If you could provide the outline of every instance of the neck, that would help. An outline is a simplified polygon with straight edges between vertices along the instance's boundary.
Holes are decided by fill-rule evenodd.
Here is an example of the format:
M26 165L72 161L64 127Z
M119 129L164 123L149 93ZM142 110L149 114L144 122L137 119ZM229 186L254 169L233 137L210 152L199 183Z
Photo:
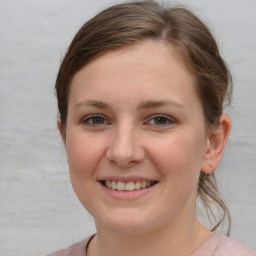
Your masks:
M167 256L186 256L191 254L210 236L211 232L204 227L195 219L194 219L193 223L190 223L189 227L181 229L181 225L178 223L174 223L177 225L170 224L171 228L166 226L158 230L141 235L127 234L101 228L97 227L98 233L91 242L87 252L88 256L115 256L119 255L126 256L130 255L151 256L156 255Z

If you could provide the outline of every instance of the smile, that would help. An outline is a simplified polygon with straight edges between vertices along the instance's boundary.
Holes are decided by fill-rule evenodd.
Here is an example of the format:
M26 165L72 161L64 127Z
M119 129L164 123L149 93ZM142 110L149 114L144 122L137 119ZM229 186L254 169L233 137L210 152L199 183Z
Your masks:
M101 181L102 184L109 189L113 190L124 191L129 191L140 190L148 188L156 184L158 182L154 181L132 181L126 182L118 181L104 180L106 181Z

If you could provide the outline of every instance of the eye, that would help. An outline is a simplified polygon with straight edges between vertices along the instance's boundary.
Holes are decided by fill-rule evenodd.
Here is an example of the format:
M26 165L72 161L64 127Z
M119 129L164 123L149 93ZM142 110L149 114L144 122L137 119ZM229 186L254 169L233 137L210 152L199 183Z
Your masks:
M158 116L155 116L148 121L147 124L157 126L165 126L170 125L176 123L175 120L169 117L161 115L156 115Z
M106 125L108 124L108 122L105 118L101 116L96 115L94 116L87 117L81 121L85 124L93 126L97 126Z

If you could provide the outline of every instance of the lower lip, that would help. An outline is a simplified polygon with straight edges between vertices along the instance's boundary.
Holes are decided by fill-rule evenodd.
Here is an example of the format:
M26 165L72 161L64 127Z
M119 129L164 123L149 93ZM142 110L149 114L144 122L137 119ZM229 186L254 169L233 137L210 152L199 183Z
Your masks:
M156 185L156 184L148 188L135 190L133 191L122 191L110 189L106 187L102 184L100 183L101 186L107 194L108 195L113 198L115 199L124 200L134 200L139 198L149 193Z

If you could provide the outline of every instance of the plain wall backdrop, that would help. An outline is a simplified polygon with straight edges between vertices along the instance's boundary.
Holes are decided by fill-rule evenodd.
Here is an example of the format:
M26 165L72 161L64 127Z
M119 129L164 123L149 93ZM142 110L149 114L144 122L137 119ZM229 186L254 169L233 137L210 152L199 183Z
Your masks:
M53 88L60 62L73 36L83 23L99 11L118 1L100 0L46 0L42 1L30 0L0 0L0 249L0 256L24 256L45 255L57 249L69 246L95 231L92 219L79 203L70 185L64 147L56 127L57 113L57 106ZM221 190L232 214L232 237L256 250L256 99L256 1L252 0L190 0L178 2L190 5L211 27L219 43L220 49L232 71L234 80L234 92L233 107L229 110L233 123L232 131L223 161L216 173L221 184Z

